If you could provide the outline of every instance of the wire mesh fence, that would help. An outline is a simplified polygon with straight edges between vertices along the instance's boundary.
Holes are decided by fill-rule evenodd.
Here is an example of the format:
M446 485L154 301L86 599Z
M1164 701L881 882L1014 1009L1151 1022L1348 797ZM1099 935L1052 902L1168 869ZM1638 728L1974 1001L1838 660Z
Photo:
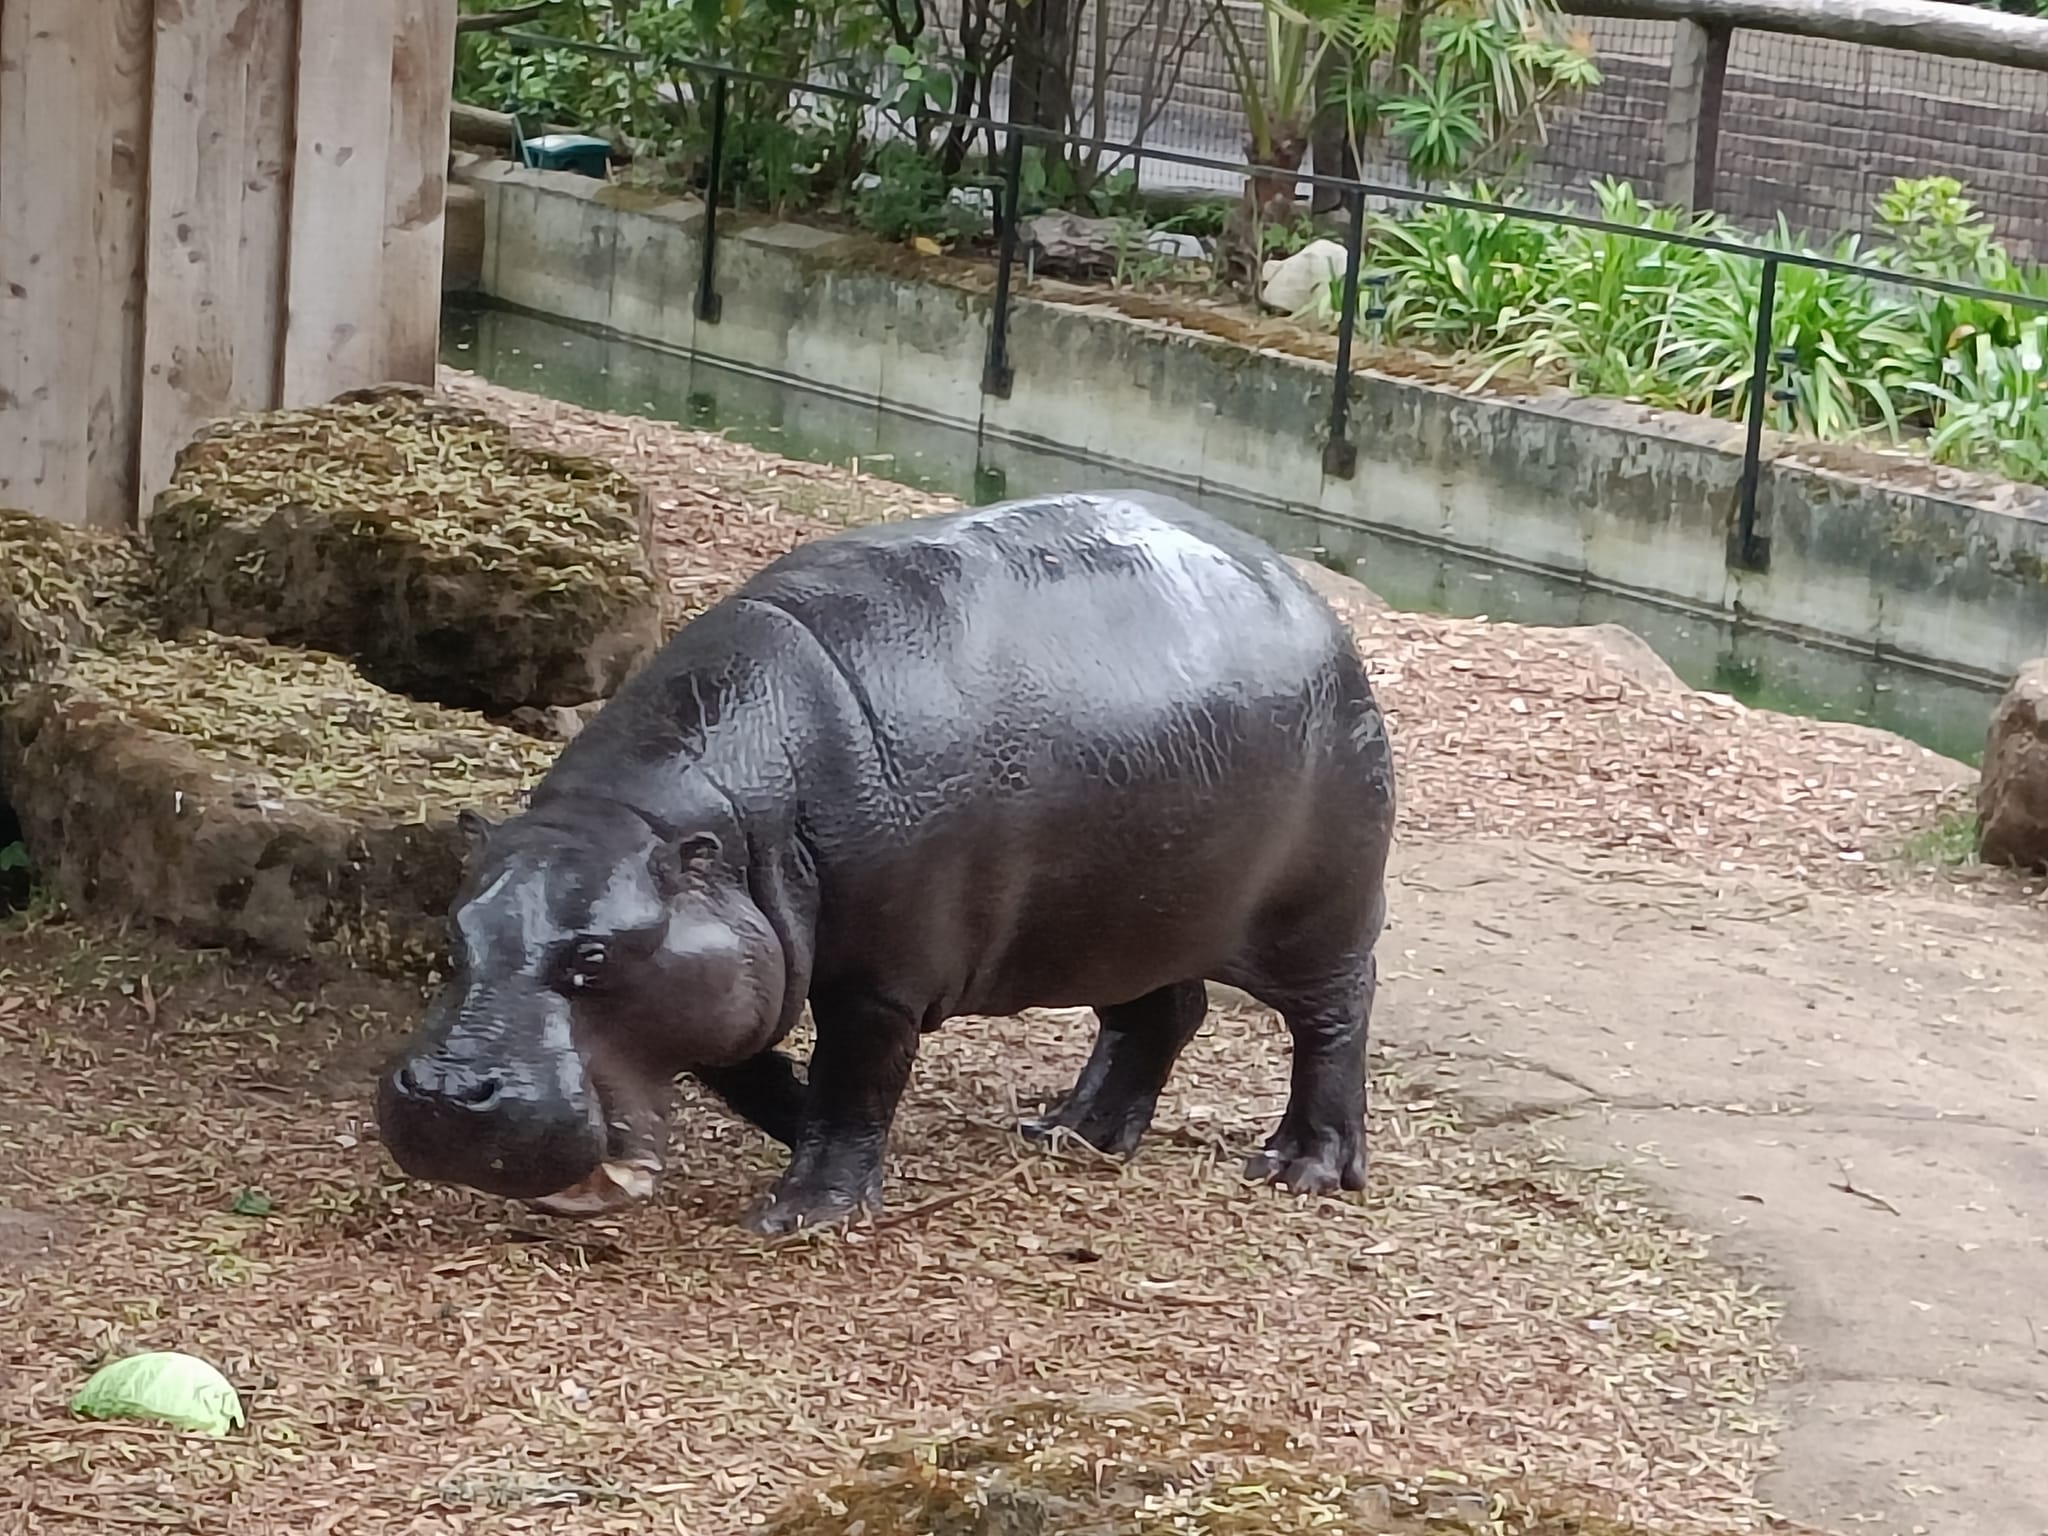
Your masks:
M2017 254L2048 258L2048 78L2022 69L1745 30L1735 34L1730 53L1714 183L1716 207L1742 224L1761 229L1783 218L1794 232L1822 238L1872 227L1876 197L1896 178L1943 173L1960 179ZM1083 0L1074 63L1078 131L1223 159L1243 154L1243 109L1209 16L1209 0ZM1595 177L1626 179L1651 199L1663 193L1662 131L1678 23L1595 19L1582 24L1605 77L1601 85L1551 116L1525 170L1527 189L1537 195L1583 199ZM1234 180L1219 173L1149 163L1143 175L1147 186L1231 190ZM1358 167L1365 180L1400 183L1405 179L1398 156L1383 153ZM1226 0L1255 22L1257 0ZM1260 29L1255 23L1241 29L1256 51Z

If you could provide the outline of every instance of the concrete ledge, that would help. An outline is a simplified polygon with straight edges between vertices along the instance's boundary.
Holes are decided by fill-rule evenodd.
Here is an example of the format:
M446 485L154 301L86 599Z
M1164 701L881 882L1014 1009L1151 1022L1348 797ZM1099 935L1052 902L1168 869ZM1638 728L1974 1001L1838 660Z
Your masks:
M1350 432L1360 451L1353 479L1326 478L1320 462L1334 372L1329 361L1122 313L1102 299L1040 283L1013 299L1009 342L1015 382L1007 400L980 393L989 326L989 273L973 263L919 259L862 237L801 226L721 217L715 276L723 313L716 325L695 319L702 208L574 177L501 166L457 168L488 204L485 297L1008 442L1049 444L1099 461L1105 485L1125 471L1368 529L1857 652L1882 655L1997 685L2048 647L2048 490L1830 447L1767 440L1758 514L1772 551L1768 573L1731 571L1727 552L1738 504L1743 436L1732 424L1551 392L1516 399L1367 370L1356 374Z

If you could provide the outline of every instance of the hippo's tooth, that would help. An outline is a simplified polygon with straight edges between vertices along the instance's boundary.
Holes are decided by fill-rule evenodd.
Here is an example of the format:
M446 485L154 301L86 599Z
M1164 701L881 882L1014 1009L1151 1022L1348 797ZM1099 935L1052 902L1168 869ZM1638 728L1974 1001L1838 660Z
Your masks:
M600 1170L627 1196L636 1201L645 1201L653 1197L659 1166L643 1163L605 1162Z

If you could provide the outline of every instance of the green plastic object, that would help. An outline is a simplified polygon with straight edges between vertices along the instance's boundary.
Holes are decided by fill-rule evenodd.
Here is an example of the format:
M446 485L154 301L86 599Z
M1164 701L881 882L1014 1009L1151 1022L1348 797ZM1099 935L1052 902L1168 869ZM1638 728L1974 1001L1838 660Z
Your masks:
M523 160L530 168L569 172L606 180L609 172L610 144L606 140L588 135L565 133L551 133L521 140L521 148Z

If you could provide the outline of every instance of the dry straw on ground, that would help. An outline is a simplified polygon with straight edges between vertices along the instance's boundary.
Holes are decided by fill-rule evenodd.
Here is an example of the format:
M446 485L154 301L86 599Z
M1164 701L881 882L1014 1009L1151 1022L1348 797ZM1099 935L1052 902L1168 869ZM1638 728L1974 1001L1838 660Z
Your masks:
M372 820L423 821L470 805L511 806L545 771L554 753L545 744L476 716L392 694L366 681L350 664L335 657L233 637L199 634L175 641L136 643L79 658L65 675L68 710L108 706L130 721L192 745L223 779L260 795L285 796Z

